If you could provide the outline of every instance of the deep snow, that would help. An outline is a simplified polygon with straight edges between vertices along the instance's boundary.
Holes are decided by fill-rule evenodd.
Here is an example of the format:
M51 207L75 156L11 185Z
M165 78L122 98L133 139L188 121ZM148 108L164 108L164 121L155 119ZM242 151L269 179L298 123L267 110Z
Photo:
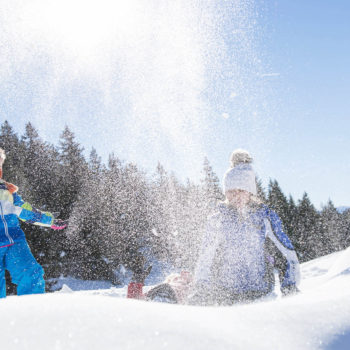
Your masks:
M21 349L39 350L44 349L102 349L203 349L280 349L287 350L318 349L350 349L350 249L320 258L302 265L302 274L301 293L296 296L283 298L279 295L275 300L231 307L200 307L154 303L125 299L126 288L114 288L74 292L67 286L57 293L17 297L13 296L0 300L0 338L1 350Z

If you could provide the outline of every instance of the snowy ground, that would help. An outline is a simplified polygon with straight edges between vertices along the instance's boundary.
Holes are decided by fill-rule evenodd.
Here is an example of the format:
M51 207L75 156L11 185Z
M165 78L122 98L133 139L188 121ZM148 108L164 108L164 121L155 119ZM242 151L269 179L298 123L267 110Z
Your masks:
M111 349L187 349L263 349L284 350L323 349L328 350L350 349L350 249L315 260L302 265L302 276L301 293L297 296L252 304L229 307L199 307L154 303L125 299L125 289L114 288L73 292L65 285L62 291L50 294L18 297L14 296L0 300L0 350L22 349L39 350L98 349L102 350Z

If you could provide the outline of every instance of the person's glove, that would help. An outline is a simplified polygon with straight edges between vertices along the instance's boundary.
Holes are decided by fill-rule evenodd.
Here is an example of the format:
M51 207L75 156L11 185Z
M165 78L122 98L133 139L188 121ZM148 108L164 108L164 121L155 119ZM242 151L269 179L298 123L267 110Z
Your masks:
M159 302L163 302L167 303L174 304L178 303L178 301L176 293L171 286L167 283L163 283L155 287L150 290L145 294L146 300L154 301Z
M68 224L67 221L59 219L54 219L53 224L51 226L52 229L57 230L62 230L66 228Z
M300 292L296 285L292 284L281 288L282 295L285 296L289 296L294 295Z

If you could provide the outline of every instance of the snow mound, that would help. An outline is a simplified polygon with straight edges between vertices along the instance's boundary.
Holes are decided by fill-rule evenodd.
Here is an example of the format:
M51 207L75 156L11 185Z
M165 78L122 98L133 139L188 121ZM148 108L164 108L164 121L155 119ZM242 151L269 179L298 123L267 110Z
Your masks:
M126 288L112 288L96 290L17 297L9 297L0 301L0 310L1 348L6 350L33 349L39 350L54 349L68 350L73 349L140 349L144 350L171 349L239 349L279 349L288 350L313 349L334 350L349 349L350 339L350 248L344 251L320 258L302 265L302 274L301 293L295 296L250 304L231 307L201 307L155 303L125 299Z
M342 252L335 262L331 267L328 273L329 276L333 277L345 274L349 274L350 272L350 246L349 248Z
M60 291L57 292L59 293L73 293L73 290L68 287L67 285L63 284L62 289L61 287Z

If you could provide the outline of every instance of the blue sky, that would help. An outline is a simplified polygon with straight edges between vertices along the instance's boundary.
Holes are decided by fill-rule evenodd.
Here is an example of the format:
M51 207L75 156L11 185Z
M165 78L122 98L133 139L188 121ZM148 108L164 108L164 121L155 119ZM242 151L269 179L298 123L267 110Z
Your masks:
M0 1L0 48L0 120L7 119L18 133L22 133L26 122L31 121L45 140L56 143L64 125L68 125L88 152L94 146L105 160L111 151L126 161L134 161L151 174L158 161L184 179L198 180L204 156L208 157L220 179L226 169L231 151L239 146L248 149L255 158L255 167L264 184L271 178L277 179L285 193L299 200L305 190L317 207L331 199L337 206L350 204L350 147L348 135L350 129L349 106L350 3L344 0L328 1L324 0L228 1L148 1L132 0L128 2L105 0L77 0L73 3L65 0Z
M271 157L271 167L276 172L272 175L279 180L283 188L298 196L306 189L317 206L329 197L338 205L349 203L349 188L347 184L350 173L350 147L348 133L350 129L350 102L348 97L350 90L350 68L348 63L350 55L350 28L349 24L350 12L350 2L341 0L329 2L330 1L278 1L269 16L270 22L274 29L267 47L272 64L281 75L276 90L281 104L280 115L275 117L281 134L275 140L276 157Z

